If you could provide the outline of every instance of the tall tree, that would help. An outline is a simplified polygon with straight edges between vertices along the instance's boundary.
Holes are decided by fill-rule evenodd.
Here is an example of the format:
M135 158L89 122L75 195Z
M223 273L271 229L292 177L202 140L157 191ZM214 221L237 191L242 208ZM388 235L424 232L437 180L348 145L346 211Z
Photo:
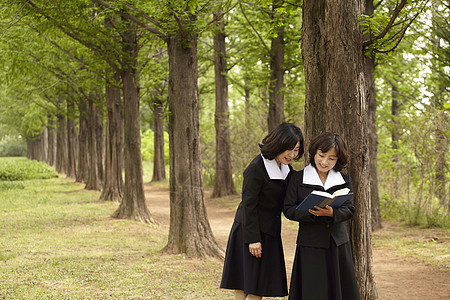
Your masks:
M284 85L284 75L285 71L284 60L285 53L284 52L285 45L284 34L284 24L276 26L277 33L271 38L270 57L270 72L271 70L269 89L269 101L268 124L268 131L271 131L284 121L284 93L283 89ZM271 15L272 23L275 18L277 11L281 6L282 1L277 0L272 3L272 11Z
M146 204L143 183L143 175L141 151L140 136L139 97L139 92L137 62L138 53L139 49L138 44L138 39L136 27L137 25L127 20L123 20L127 28L122 32L123 44L123 60L122 73L124 108L124 132L127 132L124 136L124 158L125 180L124 185L123 198L118 209L113 213L113 217L122 218L128 218L148 223L153 223L154 221Z
M367 91L368 91L367 97L368 103L368 116L369 136L370 134L369 143L370 184L371 206L371 210L372 230L380 229L382 227L381 218L379 198L378 183L377 160L378 139L376 118L377 114L377 104L375 82L375 52L368 52L364 57L366 81L368 85ZM366 0L365 13L368 16L373 16L374 12L374 0ZM371 38L369 34L365 34L365 39Z
M77 136L76 138L75 117L75 106L72 99L68 99L66 105L67 103L67 126L68 146L67 144L68 152L68 169L67 174L69 177L76 178L76 144Z
M154 129L154 152L153 171L152 182L157 181L165 180L166 178L165 166L164 143L164 106L162 101L164 85L160 84L156 90L153 96L152 109L153 107Z
M229 120L228 97L227 62L226 58L225 25L223 18L219 23L215 31L214 40L214 54L215 76L215 97L216 101L215 110L216 148L216 164L214 180L214 188L212 197L219 197L236 194L232 175L231 154L230 133ZM215 15L221 15L220 11Z
M169 127L170 157L170 220L169 239L164 251L171 253L185 253L191 256L218 256L222 254L213 236L206 214L205 200L203 190L203 182L201 169L200 150L198 91L197 82L198 78L197 59L197 32L189 29L194 26L197 16L190 13L188 9L182 10L174 6L172 11L176 19L180 21L179 26L174 34L169 37L167 41L169 58Z
M87 140L88 144L88 166L87 170L88 176L86 183L85 188L89 190L100 190L100 180L98 174L98 163L97 140L97 132L96 128L97 122L96 118L97 116L97 110L94 103L95 94L91 93L88 99L88 109L87 124L88 130L87 132L88 136Z
M363 12L365 1L344 2L335 0L331 1L320 0L303 2L302 52L305 67L306 85L306 102L305 127L307 142L315 135L325 131L334 131L340 133L347 142L351 154L351 158L348 169L353 181L355 194L355 213L349 225L357 279L360 289L362 299L378 299L373 273L372 262L370 208L369 158L367 84L364 75L364 61L362 47L363 37L359 27L358 19Z
M123 167L123 153L122 149L123 141L123 128L122 107L120 86L120 74L112 69L109 69L105 89L106 111L107 116L105 150L105 171L102 188L102 192L100 196L99 200L120 202L122 200L123 192L123 179L122 175Z
M434 57L430 60L433 72L431 76L435 81L432 91L433 95L433 105L437 112L435 127L436 150L437 156L435 169L436 195L442 206L446 206L450 211L450 201L447 196L446 189L448 188L450 193L450 186L446 187L446 169L448 168L447 159L449 144L449 139L445 132L442 128L442 124L448 123L449 119L448 113L445 112L444 105L448 100L450 80L444 69L449 65L448 45L450 40L450 31L447 26L449 14L448 9L448 5L439 0L434 0L432 4L432 24L431 49ZM447 10L445 10L444 6L447 6Z
M67 148L68 144L67 137L68 139L67 132L67 125L64 101L63 96L59 96L59 110L57 116L57 141L56 164L56 172L61 173L67 174L68 166L67 167L68 159L68 150Z

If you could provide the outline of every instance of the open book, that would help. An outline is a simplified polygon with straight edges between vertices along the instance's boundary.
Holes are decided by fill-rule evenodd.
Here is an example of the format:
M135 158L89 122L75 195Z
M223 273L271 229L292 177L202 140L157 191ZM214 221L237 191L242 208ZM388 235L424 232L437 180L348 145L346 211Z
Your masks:
M332 206L330 207L336 208L340 207L343 203L353 195L353 193L349 193L350 189L346 188L338 190L332 194L326 192L320 191L313 191L298 205L296 209L308 211L306 210L310 209L314 209L314 205L323 208L327 205Z

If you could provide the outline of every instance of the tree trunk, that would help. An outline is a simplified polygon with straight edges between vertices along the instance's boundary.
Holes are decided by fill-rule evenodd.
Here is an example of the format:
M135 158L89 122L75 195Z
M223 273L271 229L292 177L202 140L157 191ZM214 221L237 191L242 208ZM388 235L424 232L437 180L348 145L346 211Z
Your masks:
M368 115L369 123L368 121L370 139L369 137L369 155L370 163L369 161L370 184L371 206L371 210L372 230L382 229L379 198L377 171L377 153L378 141L376 119L377 103L376 99L375 78L375 53L373 53L371 57L365 55L364 57L366 81L368 86L368 91L367 97L368 103ZM365 14L369 16L373 16L374 10L373 0L366 0Z
M78 106L80 115L79 118L79 129L78 152L78 162L77 166L78 168L76 174L76 182L82 182L86 183L87 181L88 175L87 171L88 167L88 131L89 131L87 122L88 114L87 103L85 99L80 99Z
M268 131L270 132L283 122L284 122L284 96L283 92L284 78L284 29L282 25L278 29L278 36L271 39L270 62L271 76L270 81L269 102L268 125ZM274 1L272 12L275 13L275 10L280 7L278 3L282 3L279 1Z
M397 86L393 85L391 87L391 95L392 99L391 108L392 126L391 137L391 146L394 151L394 154L392 160L395 166L394 175L393 181L391 185L391 197L398 198L400 194L400 185L399 183L400 179L400 175L398 172L400 169L401 162L399 160L399 154L397 150L399 149L399 144L398 146L400 136L400 132L398 119L399 111L399 104L397 99L398 95L398 90Z
M124 158L125 180L123 198L118 209L114 212L113 217L131 219L147 223L154 223L146 204L143 183L143 175L141 151L140 128L139 99L139 92L137 66L138 46L135 24L129 23L129 28L123 32L123 48L124 56L122 74L124 105L124 145Z
M166 179L165 165L164 144L164 111L162 99L163 93L163 87L161 84L154 95L153 103L152 104L154 120L154 150L153 171L152 182L160 181Z
M219 24L219 26L215 33L214 40L215 81L215 100L216 98L215 115L216 143L216 166L214 182L214 189L211 197L219 197L236 194L236 192L232 176L231 149L229 122L228 97L227 65L226 60L225 28L223 19Z
M63 111L59 111L57 118L57 142L56 165L56 172L61 173L67 174L68 166L67 167L68 157L68 147L67 149L68 144L67 129L66 117ZM64 101L60 99L60 105Z
M96 115L95 113L96 131L96 141L97 161L98 177L100 184L100 186L103 181L104 177L104 130L103 126L104 116L104 107L103 98L100 94L97 98L98 102L95 106Z
M218 256L223 255L216 242L209 224L206 213L201 165L200 152L199 119L197 53L197 35L192 32L183 40L179 34L168 38L169 72L169 132L170 154L170 225L168 243L165 248L166 253L185 253L189 256ZM190 26L185 24L186 28Z
M74 178L76 177L76 132L74 116L75 116L75 109L73 101L69 100L67 102L67 110L68 114L67 121L68 148L67 176Z
M434 96L434 106L437 110L437 115L434 119L435 126L436 148L436 157L437 155L435 170L435 174L436 196L443 207L447 207L450 211L450 200L447 196L446 189L446 184L448 180L446 178L448 147L448 137L444 129L444 124L448 124L448 114L443 107L448 84L448 80L439 77L444 76L445 72L435 72L441 74L438 78L438 89ZM439 7L443 4L441 0L434 0L432 6L432 14L433 30L431 38L436 53L444 52L445 47L440 46L442 42L439 33L441 30L439 25L441 16L438 15ZM434 69L439 71L441 63L434 60L431 61L434 62Z
M57 146L56 139L56 126L55 122L51 116L49 118L49 122L47 127L48 129L48 136L47 134L48 140L48 148L47 163L52 166L56 166L56 144Z
M105 201L110 201L121 202L123 194L123 180L122 176L123 162L123 153L122 149L123 133L122 107L120 85L120 74L114 73L110 81L106 83L105 89L107 121L105 151L105 168L102 192L99 199Z
M101 190L100 181L98 175L98 166L97 161L98 157L96 141L97 141L96 137L97 111L93 100L94 96L90 94L88 101L88 115L87 120L88 132L88 154L89 168L87 168L87 172L88 176L86 184L84 189L91 190Z
M351 2L335 0L303 1L303 18L302 51L305 68L306 88L306 101L305 118L306 138L307 142L314 136L325 131L336 131L347 141L351 155L348 171L352 178L355 192L355 213L349 225L356 274L362 299L378 299L372 267L372 243L371 245L369 150L368 105L367 100L368 86L364 76L364 62L362 48L362 36L358 23L358 18L364 11L365 0Z

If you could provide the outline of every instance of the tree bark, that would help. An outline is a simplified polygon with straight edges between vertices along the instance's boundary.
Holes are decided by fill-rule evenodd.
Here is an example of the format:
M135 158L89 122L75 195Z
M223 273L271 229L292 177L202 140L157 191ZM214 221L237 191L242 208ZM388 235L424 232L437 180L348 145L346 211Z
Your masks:
M152 104L154 120L154 148L153 171L152 182L160 181L166 179L165 165L164 144L164 111L162 99L163 93L163 87L161 84L156 91L154 95L153 103Z
M67 176L74 178L76 177L76 133L74 116L75 114L75 109L73 101L69 100L67 102L67 110L68 114L67 121L67 125L68 147L68 161Z
M91 190L101 190L100 181L98 175L98 165L97 161L98 157L96 141L97 141L96 136L97 113L96 108L94 102L94 96L90 94L88 101L88 115L87 120L88 132L88 156L89 168L87 168L87 175L88 175L86 184L84 189Z
M369 156L370 162L369 162L371 207L372 230L382 229L382 224L380 210L380 206L378 186L377 167L377 153L378 141L376 119L377 105L375 83L375 53L372 53L371 56L364 56L366 81L368 85L367 93L368 105L368 112L369 120L368 124L369 128ZM373 0L366 0L365 14L369 16L373 16L374 10ZM366 36L366 39L370 38Z
M444 76L437 76L439 80L438 89L434 97L434 106L437 110L437 115L434 119L435 126L436 148L437 157L436 161L435 172L436 197L438 198L441 205L450 211L450 198L447 197L446 186L448 181L446 178L448 147L448 138L443 128L443 124L448 124L448 113L446 113L443 105L445 101L445 91L447 90L448 80L439 77ZM438 14L439 8L442 4L442 0L434 0L432 6L432 14L433 30L431 38L433 42L434 50L437 53L445 51L441 44L442 40L438 32L442 29L439 29L441 15ZM433 60L435 69L439 70L440 63ZM447 43L448 41L448 35L447 37Z
M103 124L104 118L104 103L102 95L98 95L97 100L99 101L95 105L95 113L96 111L95 117L96 127L95 125L96 133L96 141L97 161L98 177L101 187L104 177L104 128Z
M67 126L65 112L64 110L59 110L57 117L57 141L56 164L56 172L61 173L67 174L68 166L67 167L68 157L68 151ZM63 106L64 100L60 99L59 103Z
M271 77L270 79L269 102L268 125L268 131L270 132L283 122L284 122L284 95L283 91L284 81L284 29L282 25L278 29L278 36L271 39L270 62ZM274 1L272 12L274 14L276 9L280 7L280 1Z
M122 108L120 85L120 75L116 71L107 82L105 87L106 107L107 121L105 151L105 169L102 190L99 200L121 202L123 194L123 180L122 176L123 162L123 153L122 149L123 141L123 131Z
M223 18L219 23L214 38L215 83L215 97L216 101L215 110L216 148L216 167L214 181L214 187L212 197L219 197L236 194L235 188L232 175L231 152L231 147L229 123L228 94L227 66L226 57L225 30Z
M399 149L400 129L398 120L400 107L397 98L399 93L398 91L398 87L392 84L391 89L391 95L392 99L391 106L391 118L392 123L391 140L391 146L394 151L394 154L392 160L395 167L395 172L392 184L391 185L391 196L394 198L398 198L400 194L400 185L399 183L400 179L400 175L398 172L400 169L401 162L399 160L399 154L397 150Z
M88 115L87 103L85 99L81 99L78 103L79 115L80 113L79 120L79 129L78 152L78 160L76 176L76 182L82 182L86 183L88 178L87 167L88 169L88 125L87 121Z
M306 109L305 118L306 138L307 142L314 136L325 131L333 131L338 133L347 141L351 155L348 171L353 181L355 196L355 212L349 226L356 274L362 299L378 299L372 267L372 246L371 241L369 151L368 105L367 100L368 87L364 74L364 62L362 48L362 34L359 29L358 18L364 11L365 1L312 0L303 2L303 14L302 52L305 67L306 87Z
M140 130L139 99L139 92L137 66L138 46L136 29L134 24L128 22L129 28L122 33L124 55L122 69L122 75L124 106L124 139L124 158L125 180L123 198L118 209L113 213L113 217L131 219L147 223L154 223L146 204L143 183L143 175L141 151Z
M169 70L169 127L170 161L170 225L168 243L164 250L172 254L184 253L190 256L219 256L223 255L216 242L209 224L206 213L200 154L199 118L197 54L197 35L193 32L188 33L184 32L186 38L182 39L182 34L171 36L168 40ZM183 24L183 27L189 28L189 24Z
M53 117L50 116L47 128L48 130L47 139L48 137L48 148L47 163L52 166L56 166L56 144L57 146L56 139L56 128L55 130L56 125L54 119L53 121Z

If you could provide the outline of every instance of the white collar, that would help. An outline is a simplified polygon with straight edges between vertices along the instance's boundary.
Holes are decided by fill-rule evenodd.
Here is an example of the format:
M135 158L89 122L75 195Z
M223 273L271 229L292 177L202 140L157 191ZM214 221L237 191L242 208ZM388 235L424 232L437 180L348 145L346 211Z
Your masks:
M323 184L319 177L319 176L316 169L310 164L304 168L303 179L303 184L322 186L326 190L327 190L332 187L337 185L341 185L345 183L345 181L342 176L340 172L338 172L333 169L331 169L328 173L327 180L326 178L325 184Z
M264 164L265 167L270 179L280 179L285 180L290 171L290 169L287 165L281 164L281 169L279 168L277 163L275 159L269 160L267 159L261 154Z

